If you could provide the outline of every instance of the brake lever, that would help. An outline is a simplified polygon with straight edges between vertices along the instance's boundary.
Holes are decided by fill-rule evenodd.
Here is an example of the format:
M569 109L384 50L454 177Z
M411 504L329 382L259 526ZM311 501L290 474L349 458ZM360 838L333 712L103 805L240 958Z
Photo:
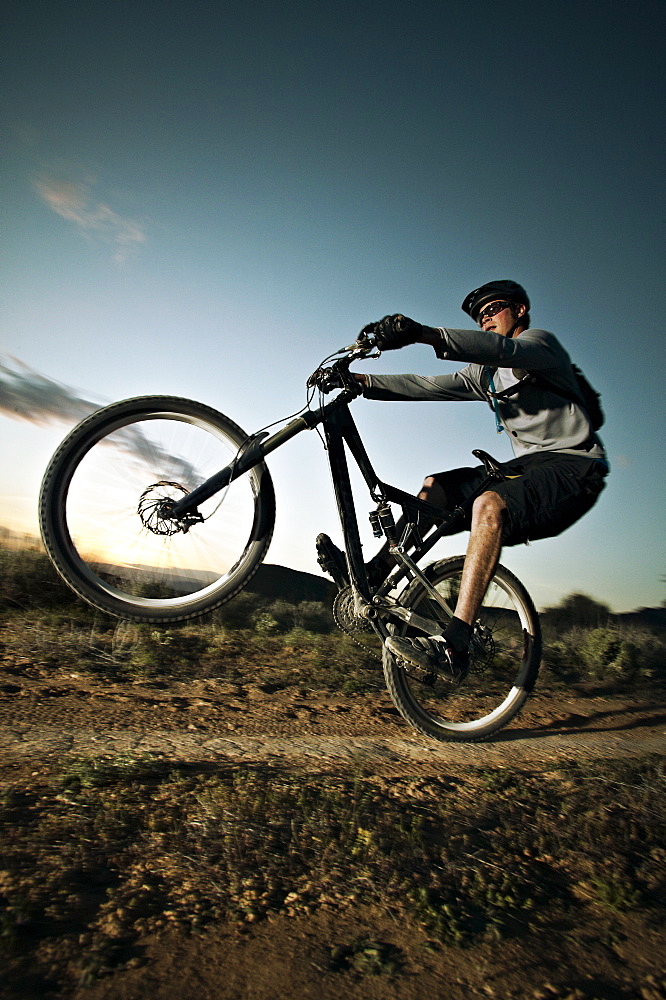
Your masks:
M362 349L357 352L352 352L349 356L350 362L355 360L374 359L381 357L381 353L378 349L370 353L365 349Z
M352 360L362 357L379 357L381 352L376 347L375 339L372 335L361 333L354 343L345 347L340 348L337 353L344 353L350 355ZM377 351L371 354L370 351Z
M352 344L338 349L335 353L345 355L333 363L329 369L320 367L306 380L308 388L316 387L325 393L331 392L336 387L342 388L355 393L361 392L360 383L349 373L348 368L353 361L363 359L380 357L381 351L377 349L374 338L370 335L361 333L356 341ZM331 385L332 379L329 372L336 372L339 376L342 386Z

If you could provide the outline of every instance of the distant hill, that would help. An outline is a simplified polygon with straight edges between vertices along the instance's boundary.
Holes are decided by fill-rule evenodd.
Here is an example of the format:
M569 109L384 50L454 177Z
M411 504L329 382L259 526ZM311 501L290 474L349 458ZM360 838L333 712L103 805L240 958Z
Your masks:
M322 602L330 606L337 591L332 581L323 576L316 575L273 564L262 564L246 589L270 601L280 599L296 604L303 601ZM640 626L658 634L666 632L666 607L643 607L630 612L616 613L606 611L603 621L585 623L590 627L607 624ZM0 549L17 549L44 550L40 538L28 533L16 532L0 524ZM564 630L566 623L557 619L558 608L550 608L541 612L542 623L549 624Z
M322 602L329 605L335 594L335 585L326 578L303 572L279 565L263 564L248 585L247 590L271 600L280 599L296 604L305 601Z
M662 632L666 631L666 607L654 607L652 608L643 608L630 612L617 614L613 616L616 622L621 625L630 625L641 626L654 632Z
M295 604L305 601L314 601L331 603L335 594L335 587L331 580L324 577L277 565L263 564L251 580L247 589L269 600L282 599ZM40 538L28 533L18 533L0 524L0 548L17 549L44 550Z

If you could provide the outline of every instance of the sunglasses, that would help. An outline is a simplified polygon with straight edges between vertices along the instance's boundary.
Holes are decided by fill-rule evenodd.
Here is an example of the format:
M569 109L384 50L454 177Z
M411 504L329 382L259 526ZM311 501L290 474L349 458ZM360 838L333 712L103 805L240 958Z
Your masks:
M476 319L477 324L481 326L485 318L491 318L511 305L510 301L500 300L492 303L480 311Z

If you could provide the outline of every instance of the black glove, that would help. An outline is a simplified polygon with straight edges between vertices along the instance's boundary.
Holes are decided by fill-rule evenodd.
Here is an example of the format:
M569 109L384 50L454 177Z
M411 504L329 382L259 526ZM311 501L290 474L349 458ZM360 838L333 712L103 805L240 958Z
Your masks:
M385 316L379 323L370 324L363 329L362 333L374 335L377 347L380 351L395 350L414 343L420 339L423 331L422 325L400 314Z

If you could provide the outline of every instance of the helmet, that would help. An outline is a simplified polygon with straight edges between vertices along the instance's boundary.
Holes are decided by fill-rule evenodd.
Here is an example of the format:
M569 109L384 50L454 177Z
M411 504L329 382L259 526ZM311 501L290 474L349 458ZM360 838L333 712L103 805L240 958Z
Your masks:
M482 306L489 302L499 299L506 299L512 302L524 304L529 311L530 305L528 296L524 288L516 282L511 280L497 280L483 285L468 294L462 304L462 310L475 319Z

